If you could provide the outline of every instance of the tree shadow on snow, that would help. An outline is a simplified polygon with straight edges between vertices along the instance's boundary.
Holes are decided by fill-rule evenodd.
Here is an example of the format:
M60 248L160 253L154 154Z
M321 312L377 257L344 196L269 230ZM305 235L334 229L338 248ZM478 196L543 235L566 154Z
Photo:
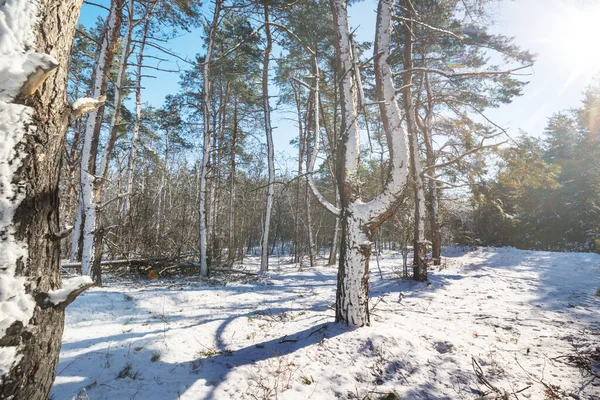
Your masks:
M233 370L240 367L280 358L329 338L343 334L350 329L344 325L329 323L316 323L312 317L301 322L305 329L266 340L260 340L239 349L228 345L224 334L228 326L236 320L257 317L257 311L231 315L221 321L216 332L214 345L201 343L187 344L190 354L196 355L186 362L170 362L163 360L153 347L169 332L156 329L146 332L128 332L62 344L64 350L79 350L74 356L61 357L57 370L58 378L51 393L54 399L86 398L101 399L127 398L176 400L190 391L185 398L198 398L196 392L204 399L214 399L215 392ZM275 316L293 312L306 311L306 308L268 308L268 312ZM202 327L204 322L193 326L176 327L176 331ZM322 309L327 305L316 303L315 309ZM172 343L166 347L182 345Z

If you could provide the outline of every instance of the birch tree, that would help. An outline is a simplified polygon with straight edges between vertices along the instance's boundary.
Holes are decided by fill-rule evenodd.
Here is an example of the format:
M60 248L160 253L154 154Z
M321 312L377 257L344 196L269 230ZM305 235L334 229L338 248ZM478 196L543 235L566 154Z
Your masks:
M360 195L358 173L360 146L360 135L358 121L358 111L359 79L355 74L354 61L346 0L331 0L335 33L334 43L337 62L340 90L341 115L340 142L338 149L337 176L341 208L337 208L330 203L326 203L320 195L316 197L334 213L341 216L341 240L336 301L336 321L357 326L364 326L370 323L368 299L369 260L371 252L371 241L377 228L394 213L407 182L408 162L407 134L401 123L401 111L397 102L392 71L389 64L392 23L395 5L395 0L380 0L378 4L374 56L377 100L389 150L390 160L390 173L383 192L368 202L363 202Z
M146 42L148 37L151 20L159 0L154 0L149 6L143 18L144 21L137 51L136 81L135 118L135 122L131 138L126 177L126 182L123 201L123 219L124 223L130 223L131 219L130 213L131 193L133 189L133 184L136 154L142 116L142 101L141 97L142 83L142 74L144 59L144 52L146 48Z
M269 5L265 2L263 6L264 12L266 46L263 55L262 88L263 95L264 121L267 148L268 174L267 196L263 229L263 235L261 245L261 265L260 270L265 273L268 269L269 253L269 235L270 229L275 175L274 160L274 153L271 122L271 116L269 100L269 65L272 46L271 28L269 24Z
M64 308L92 282L87 278L61 284L59 241L63 234L58 231L59 211L58 184L61 159L67 127L73 111L67 103L66 95L69 60L82 0L42 1L5 1L0 4L0 19L3 31L0 37L0 388L0 399L47 399L55 376L64 322Z
M80 255L82 266L82 275L91 275L93 271L93 266L96 255L97 234L97 205L94 195L94 188L97 177L97 159L99 147L101 125L104 111L103 103L106 99L110 70L115 53L120 33L124 0L112 0L109 13L102 34L92 77L92 86L90 90L91 99L97 102L99 107L91 111L87 119L83 140L83 145L80 168L80 198L78 211L75 221L72 239L72 260Z

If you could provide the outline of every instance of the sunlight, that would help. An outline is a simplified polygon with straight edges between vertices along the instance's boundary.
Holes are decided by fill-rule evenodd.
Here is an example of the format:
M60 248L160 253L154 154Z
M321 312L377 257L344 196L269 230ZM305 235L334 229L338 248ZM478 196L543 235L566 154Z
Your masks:
M600 51L598 51L598 40L600 36L600 5L596 4L577 8L570 6L563 8L559 14L554 15L551 41L553 45L556 60L560 65L571 69L570 77L565 82L564 87L567 87L581 74L600 70Z

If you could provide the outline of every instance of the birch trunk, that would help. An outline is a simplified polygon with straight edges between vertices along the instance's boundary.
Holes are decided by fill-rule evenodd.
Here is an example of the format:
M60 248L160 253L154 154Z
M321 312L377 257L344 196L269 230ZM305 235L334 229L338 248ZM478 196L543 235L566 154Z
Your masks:
M43 301L48 292L61 288L60 261L60 242L54 238L59 228L59 198L58 183L70 110L66 96L70 56L82 0L60 1L0 1L0 18L3 22L3 32L0 36L0 279L2 286L0 302L0 399L47 399L54 380L61 344L64 321L64 304L54 306Z
M210 107L211 97L210 66L219 19L222 4L222 0L216 0L213 15L213 19L209 31L207 47L207 52L204 60L203 69L203 148L200 171L199 196L199 224L200 276L208 276L207 237L207 203L206 199L207 185L207 177L210 167L211 133Z
M74 234L72 238L72 254L78 254L78 248L82 241L81 253L82 275L91 275L96 253L95 247L96 241L95 237L97 229L97 206L94 196L94 186L96 181L97 165L97 157L99 144L101 124L103 118L104 108L103 106L89 113L87 120L83 143L80 171L80 183L81 189L79 213L75 220L81 226L76 229L74 233L79 233L80 237ZM92 79L91 97L96 99L106 94L107 90L110 69L114 56L120 32L122 17L123 0L112 0L110 10L100 41L101 46L97 56Z
M135 103L136 107L136 116L131 141L130 149L128 158L127 177L125 183L125 195L123 199L122 217L124 222L129 228L128 236L132 235L131 216L131 197L133 189L133 183L135 171L135 163L141 120L141 97L142 67L144 58L144 54L151 17L159 0L156 0L146 14L140 44L138 51L136 77L136 99Z
M269 12L267 2L263 6L264 11L266 46L264 52L262 78L263 106L264 110L264 121L267 147L268 169L268 178L267 195L261 247L261 262L260 271L264 272L268 271L269 255L269 238L271 219L273 200L273 194L275 173L274 166L274 153L272 133L268 86L269 82L269 69L270 55L272 47L272 41L269 20Z
M336 321L358 326L370 324L368 304L369 261L373 234L380 225L394 213L406 185L408 153L406 139L406 133L402 127L400 111L395 96L396 91L393 82L393 74L388 62L390 48L394 0L380 0L378 7L374 55L376 86L376 90L381 117L386 135L390 156L390 175L383 192L367 203L363 203L359 196L358 163L360 146L357 116L357 79L353 74L354 69L350 31L348 23L347 4L345 0L331 0L335 32L334 42L338 67L341 107L341 141L338 149L337 172L341 208L340 212L342 231L336 301Z

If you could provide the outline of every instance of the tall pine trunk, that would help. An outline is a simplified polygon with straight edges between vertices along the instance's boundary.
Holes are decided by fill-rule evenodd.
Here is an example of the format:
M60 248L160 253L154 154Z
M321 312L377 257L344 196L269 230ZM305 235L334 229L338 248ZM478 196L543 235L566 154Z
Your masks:
M228 221L229 223L228 252L228 258L227 263L232 265L235 260L237 248L235 242L235 224L234 215L235 197L236 165L237 146L238 126L238 103L236 98L234 98L233 123L231 148L230 159L230 184L229 213Z
M405 87L403 94L403 99L404 109L406 116L410 147L411 175L413 186L415 202L415 210L413 246L413 279L419 281L423 281L427 280L427 262L426 258L427 250L427 243L425 237L426 207L425 202L425 196L420 157L418 137L415 118L415 108L411 89L413 81L412 77L413 61L413 24L412 20L415 15L412 3L408 0L403 0L402 7L408 19L404 23L405 27L404 32L404 39L403 66L405 71L403 83Z

